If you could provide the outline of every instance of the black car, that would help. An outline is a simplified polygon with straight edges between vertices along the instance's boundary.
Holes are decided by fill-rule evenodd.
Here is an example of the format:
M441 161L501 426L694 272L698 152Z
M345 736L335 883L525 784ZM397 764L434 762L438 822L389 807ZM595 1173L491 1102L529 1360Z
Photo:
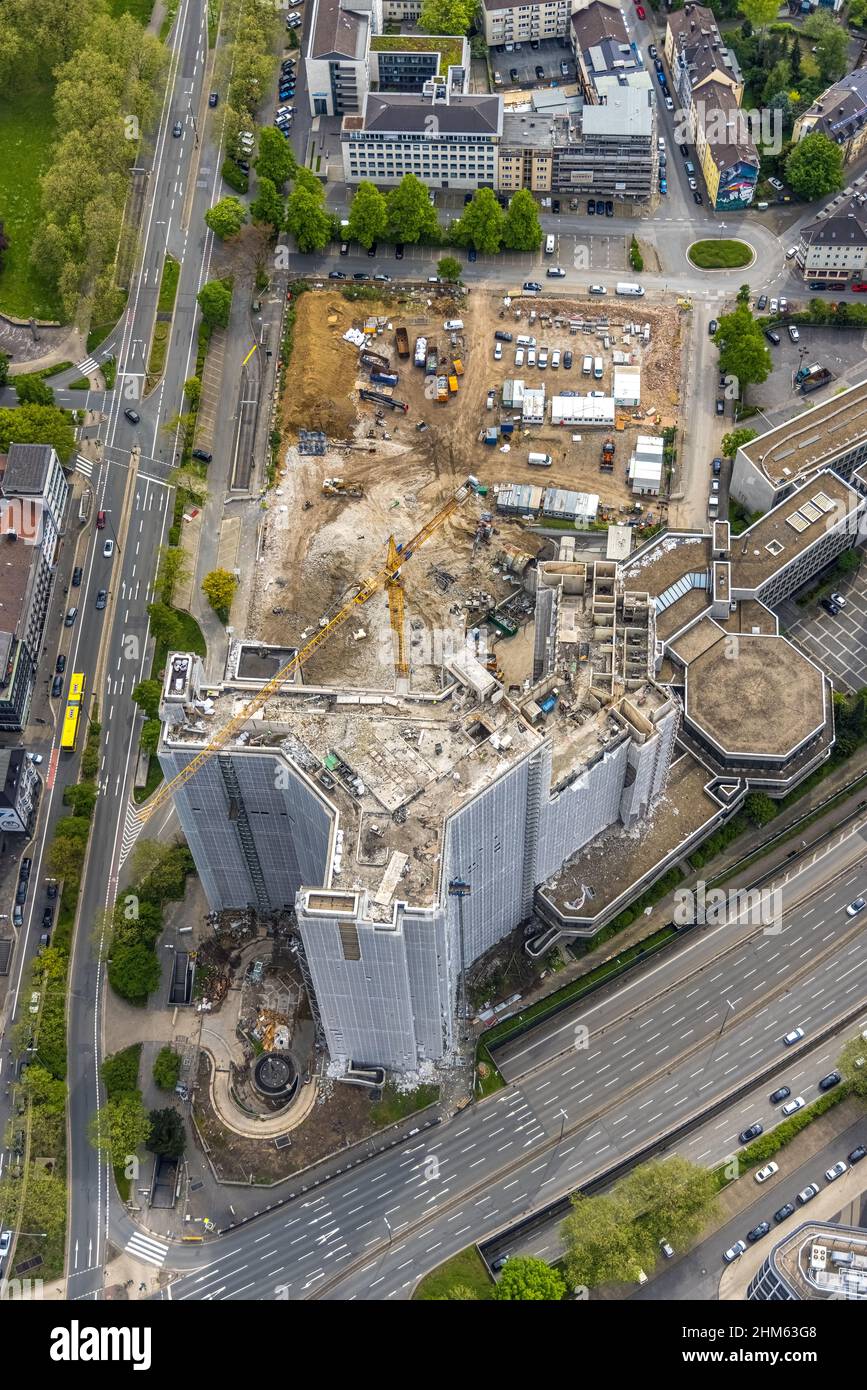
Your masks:
M58 894L58 885L56 880L49 880L46 884L46 895L49 900L53 900L57 898Z
M72 578L72 587L79 587L82 579L83 571L81 566L76 566L73 571Z
M763 294L758 297L756 307L759 312L766 310L768 302L768 295Z
M238 167L243 173L249 174L250 170L250 166L249 161L243 158L239 158L235 161Z
M281 101L285 101L291 99L295 94L295 87L292 85L288 85L279 87L278 96Z
M57 674L52 681L51 692L51 696L56 698L61 695L63 688L63 678Z
M512 66L509 73L510 79L513 83L517 82L518 78L518 70Z
M529 292L533 292L537 293L541 292L541 284L537 282L528 281L523 283L523 290Z
M50 906L46 906L43 911L42 922L42 926L43 930L50 930L53 925L53 908Z
M859 1144L847 1156L850 1164L854 1164L859 1162L867 1156L867 1147L863 1144Z
M66 656L62 653L57 657L55 671L56 669L56 674L61 674L64 672L66 663Z
M124 410L124 417L132 424L137 425L140 421L140 415L134 410L129 408Z
M39 940L40 947L45 948L50 945L50 934L48 930L43 930L40 935L40 942Z
M779 1223L786 1219L794 1213L795 1209L795 1204L788 1202L775 1212L773 1216L774 1222Z
M725 401L721 398L717 398L715 405L717 415L723 415L725 410Z
M532 50L538 50L540 45L538 40L531 40L530 46Z
M823 291L831 289L831 285L825 282L809 282L809 289L813 291Z
M571 350L565 349L563 355L563 366L565 370L571 369L573 362L573 355Z
M505 342L513 342L513 334L504 330L496 330L494 336L495 340Z
M791 1095L791 1089L787 1086L783 1086L774 1091L770 1096L769 1100L772 1105L776 1105L781 1103Z
M401 261L404 257L404 244L398 242L395 246L395 258Z
M839 1071L834 1070L819 1081L818 1086L819 1090L823 1091L828 1091L841 1082L841 1075Z
M535 67L535 73L538 80L541 81L544 79L544 69L539 63Z
M708 332L711 337L717 332L719 326L718 319L712 318L709 323L708 328Z
M591 199L588 199L587 204L587 215L595 215L595 200Z
M375 257L377 253L377 244L375 241L367 251L367 256L371 258Z
M470 263L475 263L477 260L477 253L476 248L472 246L468 248L467 254L467 258Z
M648 48L648 53L651 59L657 59L658 51L655 44L650 44Z
M763 1220L747 1233L747 1242L754 1243L766 1235L767 1235L770 1229L770 1224L767 1220Z
M20 880L17 887L15 902L18 905L23 905L26 900L27 892L27 880Z
M339 270L332 270L329 274L329 278L336 279L343 279L347 278L347 274Z
M555 215L559 215L561 211L561 201L555 198L552 202L552 213Z
M174 123L172 133L175 138L182 136L182 123L179 119Z
M614 213L614 206L612 200L607 200L605 204L605 213L606 217L612 217Z
M464 206L468 206L472 200L474 195L473 192L467 192L464 196Z
M597 199L595 205L595 214L601 216L605 214L605 201L601 199Z
M339 253L341 257L346 257L349 253L349 242L343 241L340 245Z
M212 454L207 450L199 448L192 449L192 458L196 459L203 462L208 463L212 463Z
M681 143L677 146L682 156L686 159L688 156L688 148L685 143Z
M771 329L765 331L766 338L774 345L779 345L781 341L780 335Z
M820 606L833 617L836 617L840 612L838 605L828 598L823 598L820 602Z
M719 477L721 473L722 463L721 457L715 457L712 461L712 473L714 477Z
M757 1121L740 1133L738 1137L741 1144L746 1144L763 1133L763 1125Z
M693 194L694 201L696 205L701 205L703 201L703 196L699 191L694 191Z
M353 274L353 279L357 281L365 281L370 277L364 272L357 272Z
M107 601L107 591L103 589L100 589L97 594L95 605L97 610L101 610L105 609Z
M216 107L219 99L217 91L212 91L209 96L209 105L212 109Z
M32 858L26 857L22 859L19 869L19 877L26 882L30 876L32 868Z

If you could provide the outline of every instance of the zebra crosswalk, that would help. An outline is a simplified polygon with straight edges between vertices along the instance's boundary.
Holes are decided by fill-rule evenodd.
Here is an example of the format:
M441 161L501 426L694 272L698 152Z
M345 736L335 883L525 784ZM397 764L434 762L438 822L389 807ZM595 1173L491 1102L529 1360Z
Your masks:
M94 357L88 357L77 365L77 370L88 376L99 368L99 362Z
M88 478L92 476L93 469L94 465L92 461L78 453L75 463L75 470L81 473L84 477Z
M168 1244L146 1235L142 1232L137 1231L130 1238L125 1247L125 1251L137 1259L159 1267L163 1265L169 1248Z

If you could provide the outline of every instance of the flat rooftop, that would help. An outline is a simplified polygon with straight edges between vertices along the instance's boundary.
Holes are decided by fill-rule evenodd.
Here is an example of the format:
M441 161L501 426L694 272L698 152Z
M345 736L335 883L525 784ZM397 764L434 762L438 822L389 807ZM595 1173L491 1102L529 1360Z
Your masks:
M827 718L825 677L818 667L783 636L740 634L734 640L710 619L690 631L696 645L695 655L688 662L685 686L685 718L706 734L721 751L733 756L779 758L789 755L823 727ZM716 629L717 639L698 650L699 636L709 637L711 627ZM681 638L674 650L688 646Z
M867 433L867 381L810 409L742 446L742 452L776 488L794 482L801 475L814 473L830 465L839 454Z
M706 788L710 779L708 770L689 754L684 754L673 763L666 791L647 818L630 831L620 825L610 827L571 859L539 889L567 922L571 915L577 923L590 921L629 893L632 886L640 882L671 856L679 854L696 833L719 813L719 803Z
M731 539L732 590L755 589L816 542L832 527L848 516L853 518L863 501L858 493L833 472L824 472L806 483L747 530Z
M822 1298L867 1299L867 1230L861 1227L839 1225L830 1222L813 1221L805 1223L779 1241L770 1253L773 1262L797 1296L804 1300ZM833 1258L835 1254L851 1260L851 1265L843 1264Z
M638 553L622 570L624 588L646 591L655 598L663 595L669 588L686 575L707 570L711 561L711 544L709 536L699 533L682 533L666 532L647 549Z
M27 615L27 606L32 572L41 560L41 547L27 544L20 540L13 541L5 537L0 540L0 630L19 636L23 621Z

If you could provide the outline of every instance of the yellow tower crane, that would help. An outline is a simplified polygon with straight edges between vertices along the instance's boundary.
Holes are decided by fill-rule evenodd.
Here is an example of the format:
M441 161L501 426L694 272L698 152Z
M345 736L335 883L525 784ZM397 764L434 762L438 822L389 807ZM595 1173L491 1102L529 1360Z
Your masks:
M407 674L403 618L404 596L400 580L402 566L456 510L475 489L476 480L470 476L454 493L445 505L402 548L390 536L386 562L377 574L363 581L354 595L306 641L273 677L261 687L251 700L220 729L209 743L172 779L161 786L139 813L139 821L145 822L170 800L175 792L193 778L206 761L225 747L247 722L283 685L347 620L376 593L385 587L389 603L391 622L397 641L396 668L402 674Z

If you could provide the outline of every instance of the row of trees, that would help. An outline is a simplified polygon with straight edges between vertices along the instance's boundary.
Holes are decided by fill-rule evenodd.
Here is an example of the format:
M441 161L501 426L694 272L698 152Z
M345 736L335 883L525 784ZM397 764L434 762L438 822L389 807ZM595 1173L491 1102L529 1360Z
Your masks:
M133 881L128 889L117 898L111 917L111 939L108 978L116 993L133 1004L144 1004L160 982L160 962L155 950L163 925L162 913L166 902L183 898L187 874L195 871L187 845L167 845L143 839L137 844L132 861ZM136 703L142 704L142 686L155 683L144 682L132 692Z
M131 166L135 163L141 134L158 116L167 58L164 46L128 14L113 18L100 3L88 24L62 26L68 37L57 60L54 110L59 135L53 147L52 164L41 179L42 216L31 247L31 260L39 276L59 295L65 312L71 318L82 300L89 303L97 320L115 318L120 306L114 283L114 268ZM71 7L77 17L85 6L80 0ZM50 2L51 11L63 9ZM43 5L29 7L42 12Z
M91 1118L90 1141L108 1156L116 1172L128 1182L132 1176L137 1152L143 1146L159 1156L180 1157L185 1150L186 1138L182 1117L174 1108L146 1111L138 1084L141 1045L137 1044L105 1058L101 1068L107 1103ZM162 1048L153 1067L154 1078L161 1089L173 1089L164 1084L168 1079L167 1067L176 1075L175 1067L170 1058L176 1059L179 1071L180 1057L170 1048Z

